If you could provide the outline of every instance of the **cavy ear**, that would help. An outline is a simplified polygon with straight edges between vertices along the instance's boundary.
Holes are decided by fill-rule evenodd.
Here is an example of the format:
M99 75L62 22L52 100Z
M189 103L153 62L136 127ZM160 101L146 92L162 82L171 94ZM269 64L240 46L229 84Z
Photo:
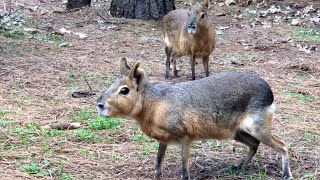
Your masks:
M146 76L144 70L141 68L140 67L141 62L139 61L135 63L132 67L132 68L129 73L129 76L128 76L130 80L135 82L138 86L138 90L140 90L144 87L146 80Z
M210 0L204 0L202 3L202 7L206 10L209 8Z
M124 56L122 59L121 57L120 64L120 74L123 75L127 73L130 69L130 68L127 63L127 60Z

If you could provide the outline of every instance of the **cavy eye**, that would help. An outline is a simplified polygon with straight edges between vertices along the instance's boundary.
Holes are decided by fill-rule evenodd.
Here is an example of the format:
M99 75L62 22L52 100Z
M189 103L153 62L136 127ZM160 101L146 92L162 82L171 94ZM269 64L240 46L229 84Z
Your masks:
M129 93L129 89L127 87L123 87L123 89L122 87L119 93L119 94L126 95Z

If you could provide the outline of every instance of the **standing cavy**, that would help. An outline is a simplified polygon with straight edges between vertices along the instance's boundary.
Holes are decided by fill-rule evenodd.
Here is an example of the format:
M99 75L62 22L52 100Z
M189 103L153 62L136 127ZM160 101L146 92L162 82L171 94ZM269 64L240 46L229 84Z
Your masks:
M140 62L136 62L130 69L125 58L122 58L120 62L120 75L116 81L106 90L98 100L97 105L97 110L101 116L114 117L127 117L137 120L141 128L144 133L160 142L156 164L156 176L159 177L161 173L161 166L165 153L168 144L174 143L181 144L182 152L182 179L189 179L189 156L190 146L193 141L204 139L234 139L247 145L250 149L247 155L236 168L240 170L244 168L255 154L260 143L261 142L273 148L282 155L282 162L283 176L286 180L292 178L289 165L288 149L285 143L271 133L271 128L272 120L275 109L273 102L273 94L269 86L264 80L253 74L238 72L225 72L198 80L174 84L160 83L150 83L148 80L144 71L140 66Z
M191 0L192 5L189 10L184 9L180 9L172 11L163 17L162 23L162 27L164 35L165 46L165 50L167 58L166 63L166 73L165 77L168 79L170 75L170 62L174 62L174 76L177 77L178 75L176 65L176 58L189 55L190 59L192 74L192 80L195 80L195 68L196 58L202 58L203 60L204 71L206 76L209 76L209 70L208 65L209 61L209 57L213 50L215 46L215 33L214 29L210 24L208 20L207 13L209 4L209 0L204 0L202 4L198 3L196 5L195 0Z

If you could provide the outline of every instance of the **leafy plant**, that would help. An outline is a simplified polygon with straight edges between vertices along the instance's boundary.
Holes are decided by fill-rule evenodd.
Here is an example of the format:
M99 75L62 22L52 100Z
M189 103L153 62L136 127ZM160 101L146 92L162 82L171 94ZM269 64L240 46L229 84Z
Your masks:
M77 139L82 141L89 142L97 142L99 139L99 135L95 133L90 129L84 130L86 129L78 129L80 130L76 130L75 133Z
M297 31L296 31L294 35L293 40L303 42L307 41L316 42L320 42L320 32L319 30L307 29L302 29Z
M142 150L142 154L147 156L151 154L152 151L156 151L159 147L159 143L155 143L157 142L153 143L148 146L143 146Z
M41 134L41 130L39 125L35 123L30 123L25 126L27 127L17 127L14 131L14 133L18 135L23 138L33 138L35 136L39 136Z
M0 110L0 120L4 120L3 119L6 114L6 112L2 110Z
M44 160L41 164L43 165L41 166L38 164L34 164L34 163L30 165L23 166L22 169L23 172L26 172L30 174L36 174L49 175L47 174L54 175L61 174L63 171L64 166L62 165L59 166L59 168L50 168L51 164L52 163L48 160Z
M99 116L95 116L97 117L94 119L89 120L89 128L94 130L113 129L120 129L122 125L123 124L122 119L116 118L107 118Z
M63 136L64 135L64 131L59 130L55 129L50 129L52 130L44 130L42 131L42 135L46 137L54 137Z
M93 112L91 111L86 110L82 109L81 111L74 116L74 120L78 122L84 122L88 121L93 114Z
M24 172L26 172L30 174L36 174L41 172L41 169L39 165L35 164L33 164L25 166L22 168Z
M132 140L134 142L152 142L153 140L149 137L140 132L134 136Z
M313 102L316 98L315 96L309 95L304 94L300 92L288 92L285 94L285 98L288 99L292 99L296 101L300 104L305 104L309 102Z

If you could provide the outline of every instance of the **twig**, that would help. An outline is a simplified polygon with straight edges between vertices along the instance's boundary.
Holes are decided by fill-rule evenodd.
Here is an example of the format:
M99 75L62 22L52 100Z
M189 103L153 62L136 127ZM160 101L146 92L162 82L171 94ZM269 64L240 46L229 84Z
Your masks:
M102 19L107 21L108 22L110 20L100 14L98 11L95 11L98 16L102 18Z
M118 22L114 22L110 21L111 20L103 16L96 10L97 11L95 11L97 15L108 23L113 24L120 24ZM123 24L122 22L121 24Z
M83 77L90 90L90 93L92 93L92 89L90 85L84 75Z
M5 17L7 10L6 6L7 8L5 0L3 0L3 4L4 14ZM9 0L8 4L9 10L8 14L6 15L11 15L11 0Z

